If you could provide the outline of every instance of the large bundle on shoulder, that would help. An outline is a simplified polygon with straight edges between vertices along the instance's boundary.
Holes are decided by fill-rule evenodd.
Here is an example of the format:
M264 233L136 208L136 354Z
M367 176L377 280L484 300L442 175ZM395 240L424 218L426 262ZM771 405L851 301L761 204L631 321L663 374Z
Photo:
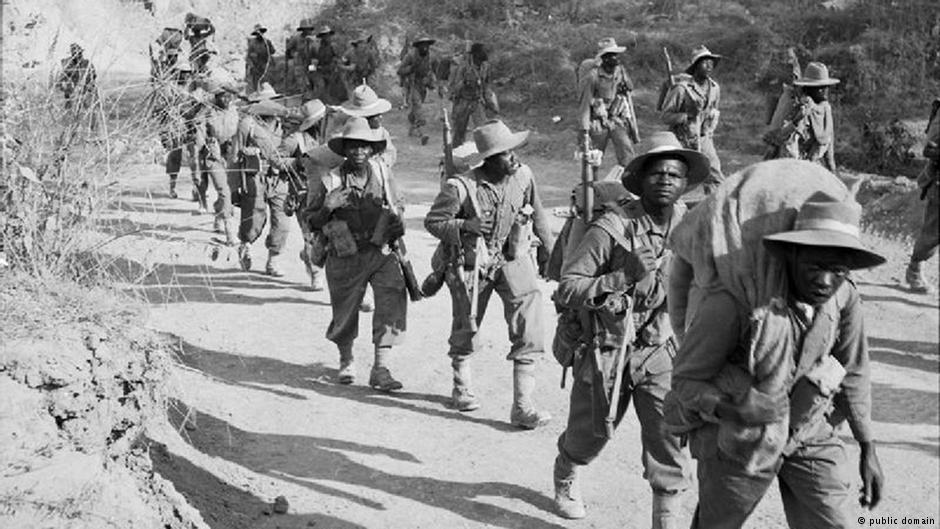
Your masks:
M773 258L762 243L764 236L792 229L798 208L813 195L820 192L842 201L851 193L840 179L817 164L799 160L784 159L757 163L731 176L703 202L689 212L671 235L670 242L675 258L674 275L670 283L670 311L675 329L680 332L694 314L695 301L708 290L722 289L730 293L741 306L752 310L767 305L773 297L784 297L787 288L784 266L781 260Z
M674 329L681 342L687 324L694 321L697 303L710 292L722 290L733 298L743 321L747 322L748 342L739 363L726 367L711 383L737 403L752 388L767 394L789 391L793 383L792 368L798 345L786 302L788 289L785 262L771 255L763 243L763 237L793 229L798 209L813 195L823 193L838 200L845 200L851 193L840 179L817 164L799 160L783 159L757 163L731 176L706 200L688 213L672 234L670 240L674 256L669 283L669 309ZM791 420L786 420L760 427L747 427L723 419L718 426L718 447L724 454L754 471L774 464L793 435ZM689 425L669 425L676 430L689 429Z

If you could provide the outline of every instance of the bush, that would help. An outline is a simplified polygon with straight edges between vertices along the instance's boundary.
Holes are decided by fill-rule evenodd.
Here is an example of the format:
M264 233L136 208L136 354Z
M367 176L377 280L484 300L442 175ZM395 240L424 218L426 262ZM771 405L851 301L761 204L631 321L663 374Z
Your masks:
M6 129L3 139L3 165L0 174L0 250L7 266L35 277L80 278L87 277L89 266L88 256L108 240L97 229L101 212L111 203L117 192L116 175L129 169L132 154L140 151L149 131L153 131L149 118L136 111L128 122L109 121L110 114L123 103L124 90L117 90L102 98L100 89L83 104L78 102L71 108L64 108L60 96L52 84L26 78L13 81L7 78L3 86Z

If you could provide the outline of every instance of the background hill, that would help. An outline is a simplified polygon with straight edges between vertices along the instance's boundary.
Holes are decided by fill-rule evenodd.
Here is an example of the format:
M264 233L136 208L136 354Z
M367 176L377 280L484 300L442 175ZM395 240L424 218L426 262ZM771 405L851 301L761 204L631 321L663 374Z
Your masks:
M309 16L337 28L340 44L356 31L374 35L386 64L378 84L381 92L395 98L399 92L394 71L403 40L419 32L437 38L436 53L445 57L460 53L471 40L489 43L500 98L509 118L525 118L523 123L547 135L571 130L575 96L574 65L593 53L599 37L612 36L628 48L623 60L638 84L638 104L643 127L648 130L660 126L652 110L654 94L665 73L662 48L668 48L677 67L686 63L690 48L703 43L725 57L715 73L723 88L722 124L718 132L719 149L754 158L764 152L760 141L768 100L779 92L780 61L787 46L794 46L803 65L810 60L822 60L842 83L831 92L836 111L839 162L855 169L890 174L915 174L919 167L907 153L915 151L931 99L940 95L940 4L934 0L847 0L823 2L812 0L649 0L436 0L417 2L410 0L271 0L263 2L210 0L20 0L4 4L4 73L26 66L37 72L55 66L73 40L85 45L103 72L146 74L148 44L164 26L181 26L183 15L190 11L210 17L218 28L217 41L229 68L241 75L244 40L255 23L265 24L279 54L300 18ZM570 148L558 149L556 142L572 143L566 133L544 147L544 152L568 152ZM556 126L550 118L557 115L564 119Z

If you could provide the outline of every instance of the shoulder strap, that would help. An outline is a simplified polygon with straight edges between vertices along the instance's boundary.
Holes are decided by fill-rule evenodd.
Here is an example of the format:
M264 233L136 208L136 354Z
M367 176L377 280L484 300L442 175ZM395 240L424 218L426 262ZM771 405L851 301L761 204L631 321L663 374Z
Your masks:
M339 173L339 168L337 167L325 172L321 177L321 181L327 193L342 186L342 179Z
M633 252L635 248L633 243L629 242L624 234L628 229L627 225L623 223L621 215L613 215L617 220L616 224L604 220L609 215L604 215L591 224L600 228L613 238L615 242L629 252Z
M451 181L457 187L458 191L462 188L467 197L470 202L473 214L478 217L481 210L476 192L476 183L464 175L453 175L447 180Z

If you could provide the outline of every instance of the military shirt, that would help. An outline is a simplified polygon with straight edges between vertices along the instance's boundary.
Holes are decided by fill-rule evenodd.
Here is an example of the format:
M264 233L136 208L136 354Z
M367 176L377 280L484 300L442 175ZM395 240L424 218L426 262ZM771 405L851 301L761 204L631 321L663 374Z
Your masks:
M667 397L666 422L674 427L700 425L702 417L714 416L715 396L721 393L714 384L714 379L724 367L735 359L748 344L749 315L740 309L736 301L726 290L716 290L706 294L690 324L674 362L671 393ZM802 351L806 358L797 358L786 365L810 363L828 353L844 367L846 374L834 399L835 413L829 417L829 422L837 425L846 419L857 442L872 441L870 361L861 305L861 298L854 284L846 280L829 302L812 312L812 326L834 319L835 336L829 351ZM795 330L805 337L808 331L808 326L796 326ZM670 400L678 405L669 405Z
M415 87L420 87L424 86L430 88L434 87L436 80L435 75L431 66L431 59L430 54L423 56L419 55L416 50L406 56L399 68L398 75L404 79L408 86Z
M476 201L481 211L474 211L474 205L462 184L452 179L447 182L436 198L425 220L425 227L434 236L448 244L463 244L465 248L473 248L476 236L460 230L466 221L479 215L494 217L493 231L483 236L492 253L505 251L504 246L517 215L526 204L532 207L533 232L544 247L550 249L553 245L553 236L547 221L547 216L538 195L534 177L528 166L522 165L515 173L497 184L487 182L480 168L474 168L462 177L472 182L469 191L476 193Z
M686 207L680 203L676 204L665 226L658 226L644 209L639 199L622 202L620 211L608 211L592 223L572 253L566 256L562 265L561 278L555 297L555 301L566 308L596 310L602 306L608 296L627 294L632 298L633 327L638 333L635 340L638 346L653 346L662 344L672 338L673 334L665 304L667 291L666 278L671 252L667 245L668 236L686 213ZM657 258L657 267L644 279L635 283L625 275L624 268L630 253L641 248L649 248ZM623 321L612 321L602 329L598 329L601 348L617 348L627 328ZM609 234L615 230L623 235L632 248L626 249ZM584 336L585 343L591 343L596 336Z
M580 81L579 92L579 122L582 130L589 130L591 123L591 109L596 100L602 101L605 108L609 105L617 94L618 88L622 83L629 92L633 90L633 84L624 67L618 63L613 72L608 72L599 66L589 70Z
M661 115L664 122L676 135L680 142L687 148L698 149L698 137L712 135L717 126L719 117L718 107L720 99L720 89L718 83L709 77L704 84L700 85L691 79L685 80L678 83L669 90L664 100Z
M467 58L457 69L452 80L450 90L454 100L461 99L473 101L483 98L485 92L488 88L490 80L490 65L489 61L485 61L479 66L474 64L472 58Z

